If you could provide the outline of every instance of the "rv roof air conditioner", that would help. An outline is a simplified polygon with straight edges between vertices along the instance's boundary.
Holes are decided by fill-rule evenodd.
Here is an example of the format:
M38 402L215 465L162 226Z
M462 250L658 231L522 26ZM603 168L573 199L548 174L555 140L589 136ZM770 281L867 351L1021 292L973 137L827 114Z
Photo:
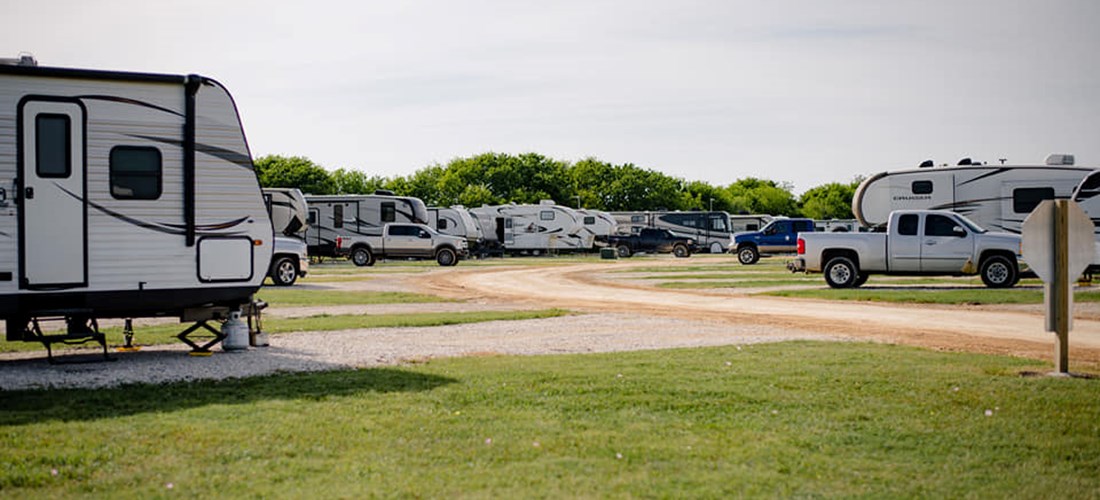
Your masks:
M1046 159L1045 164L1049 166L1075 165L1075 158L1073 154L1051 154Z
M545 200L540 200L540 205L549 206L555 205L557 203L553 200L549 199L543 199Z
M377 189L374 193L375 195L392 196L396 196L394 192L390 190L382 189Z
M16 58L0 58L0 65L23 66L29 66L33 67L38 65L36 58L32 54L26 53L22 53Z
M956 164L959 166L967 166L976 164L972 161L972 159L968 157L964 158L963 158Z
M929 168L934 167L934 163L933 160L929 159L930 160L926 160L919 165L919 168Z

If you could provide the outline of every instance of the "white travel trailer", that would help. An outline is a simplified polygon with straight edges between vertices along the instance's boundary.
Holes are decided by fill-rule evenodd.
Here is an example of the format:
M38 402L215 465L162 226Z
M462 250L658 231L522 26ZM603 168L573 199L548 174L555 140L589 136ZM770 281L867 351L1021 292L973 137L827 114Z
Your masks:
M334 257L338 255L337 251L336 238L343 236L380 236L384 224L394 222L426 224L428 217L426 205L419 198L394 196L390 191L378 191L372 195L305 195L309 212L307 220L306 242L311 256Z
M93 340L106 347L96 319L171 316L197 323L180 338L202 351L222 338L205 322L248 307L266 275L272 252L273 233L236 106L229 92L219 82L197 75L145 74L0 64L0 318L6 320L6 339L13 341L66 342ZM66 319L68 326L65 334L44 334L38 322L47 318ZM202 347L190 342L185 335L200 327L213 331L216 339Z
M618 233L623 234L636 234L643 228L659 228L671 230L675 236L692 238L696 243L695 251L715 253L724 253L732 242L732 234L729 214L721 211L648 211L646 212L611 212L618 224Z
M466 238L470 251L476 251L484 241L480 226L474 219L467 208L461 205L455 205L450 207L431 207L427 208L428 218L427 225L444 234Z
M279 235L304 239L304 234L308 228L308 205L304 195L298 188L263 188L264 200L270 214L275 233Z
M1090 267L1090 272L1095 273L1100 266L1100 170L1092 172L1083 179L1075 189L1071 198L1089 215L1096 227L1095 232L1097 241L1097 245L1095 250L1096 254Z
M1075 188L1093 169L1075 166L1073 155L1050 155L1044 165L997 165L975 164L965 159L955 166L933 167L931 161L926 161L920 168L879 173L863 181L855 192L852 203L852 210L860 224L867 227L878 227L884 225L892 211L903 209L950 210L961 214L988 229L1019 234L1024 219L1043 200L1057 198L1069 198Z
M582 231L592 234L596 243L605 244L611 236L615 235L617 231L617 222L613 216L608 212L591 209L576 209L576 211L581 218L582 226Z
M480 226L487 245L499 251L511 253L527 253L536 255L546 252L590 250L593 246L594 235L588 232L584 232L581 217L571 208L556 204L551 200L544 200L537 205L510 205L483 206L469 210Z

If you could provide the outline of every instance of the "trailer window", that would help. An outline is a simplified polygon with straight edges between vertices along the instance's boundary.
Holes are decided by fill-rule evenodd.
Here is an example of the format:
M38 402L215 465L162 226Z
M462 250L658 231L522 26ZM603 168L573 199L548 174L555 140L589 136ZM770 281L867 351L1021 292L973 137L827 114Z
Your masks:
M137 199L150 200L159 198L161 194L162 164L161 152L156 148L148 147L117 146L110 151L109 170L110 183L112 196L117 199Z
M381 222L395 222L396 218L396 212L395 203L391 202L383 202L381 205Z
M725 219L721 217L711 217L710 222L710 231L727 232L728 230L728 226Z
M437 229L441 231L446 230L448 227L448 221L445 219L439 219L437 223Z
M640 215L632 215L631 218L631 223L643 223L644 221L644 216Z
M1043 200L1054 199L1055 195L1054 189L1049 187L1043 188L1019 188L1013 190L1013 212L1020 214L1024 214L1032 212Z
M68 115L54 114L40 114L36 116L35 129L35 151L36 173L38 177L61 178L69 177L71 173L71 152L70 119Z
M308 213L307 224L312 225L316 225L317 223L317 212L312 210Z
M333 205L333 228L338 229L343 228L344 216L343 212L344 206L341 204Z
M919 219L917 214L904 214L899 217L898 224L898 235L913 236L918 235L918 229Z
M583 220L584 225L595 225L596 219L594 216L585 216Z
M540 220L547 221L549 221L554 220L555 216L554 212L552 211L541 211L540 214Z
M920 181L916 181L912 182L911 186L911 190L912 194L916 195L931 194L933 191L933 185L932 181L928 180L924 180Z

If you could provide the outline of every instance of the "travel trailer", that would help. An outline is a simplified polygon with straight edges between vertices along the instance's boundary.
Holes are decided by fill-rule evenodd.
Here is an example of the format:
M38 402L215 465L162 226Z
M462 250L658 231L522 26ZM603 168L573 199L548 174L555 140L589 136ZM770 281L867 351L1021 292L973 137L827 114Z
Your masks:
M570 251L586 251L593 247L594 235L589 232L582 232L583 222L579 214L571 208L560 205L551 200L543 200L540 204L483 206L469 210L481 227L486 246L492 250L500 252L538 255L547 252Z
M613 216L608 212L590 209L576 209L576 211L581 218L582 227L582 231L593 235L596 244L606 244L611 236L615 235L617 230L617 222Z
M468 247L471 252L476 252L484 241L480 225L476 221L470 213L468 209L461 205L456 205L451 207L431 207L427 208L428 218L427 225L433 228L442 234L462 237L467 239Z
M11 341L69 342L93 340L107 349L97 319L173 316L195 324L180 337L200 351L219 340L220 333L204 323L248 308L266 275L273 248L273 233L236 106L227 89L212 79L196 75L171 75L41 67L26 59L18 65L0 64L0 317L6 321L6 338ZM215 341L199 347L185 337L201 326L215 333ZM65 319L68 325L64 334L44 334L39 319Z
M336 238L342 236L379 236L385 224L393 222L404 222L426 224L428 219L427 207L420 198L396 196L387 191L379 191L372 195L305 195L309 213L307 220L306 242L311 256L328 257L338 256Z
M1085 177L1074 190L1072 198L1089 216L1096 227L1095 232L1097 240L1097 244L1095 250L1096 254L1090 267L1089 272L1096 273L1100 266L1100 170L1092 172Z
M855 192L852 203L853 213L861 225L872 228L885 225L892 211L902 209L950 210L962 214L987 229L1020 234L1023 220L1043 200L1057 198L1069 198L1076 187L1093 169L1075 166L1073 155L1049 155L1045 165L992 165L976 163L964 158L957 166L934 166L931 161L924 162L920 168L879 173L863 181Z
M732 242L732 234L729 214L721 211L648 211L646 212L611 212L618 224L618 232L622 234L635 234L642 228L650 227L668 229L677 236L690 238L696 242L695 251L714 253L724 253Z
M302 192L296 188L263 188L264 200L270 214L275 233L279 235L304 239L304 234L308 227L308 205Z

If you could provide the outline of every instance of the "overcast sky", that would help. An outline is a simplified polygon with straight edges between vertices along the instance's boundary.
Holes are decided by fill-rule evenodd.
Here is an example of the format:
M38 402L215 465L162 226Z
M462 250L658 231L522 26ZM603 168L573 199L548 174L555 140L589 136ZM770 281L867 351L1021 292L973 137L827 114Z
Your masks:
M723 184L751 175L794 184L797 192L822 183L916 165L926 159L955 164L962 156L992 162L1041 163L1048 153L1075 153L1079 164L1100 167L1100 0L896 1L520 1L383 1L324 2L0 0L5 25L0 34L1 58L32 52L41 65L204 75L223 82L236 98L253 154L304 155L328 168L356 168L373 175L404 175L436 162L483 152L536 152L571 162L590 156L614 163L630 163L685 178Z

